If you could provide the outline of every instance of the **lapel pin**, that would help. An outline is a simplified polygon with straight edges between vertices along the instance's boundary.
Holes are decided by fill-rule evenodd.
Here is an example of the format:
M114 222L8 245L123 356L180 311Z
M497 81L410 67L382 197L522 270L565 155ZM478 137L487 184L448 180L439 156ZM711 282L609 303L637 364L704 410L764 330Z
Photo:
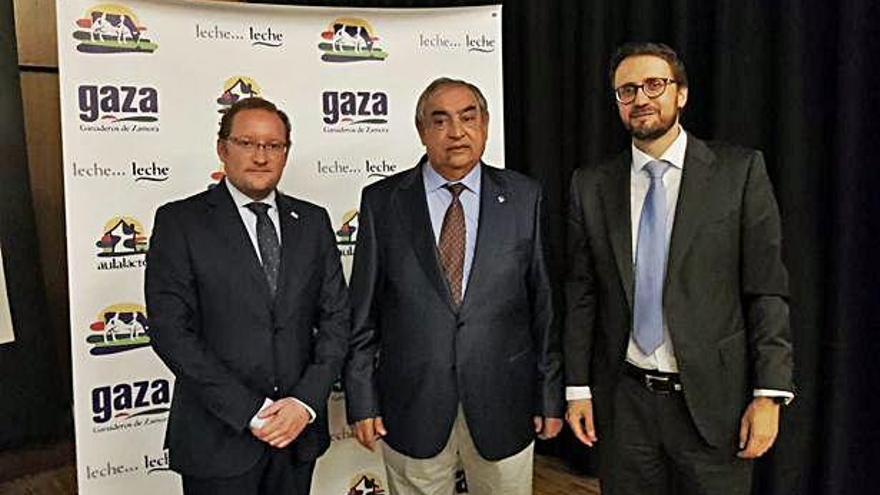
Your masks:
M299 219L299 216L296 211L291 210L289 215L295 219Z
M497 201L502 204L506 202L506 197L502 194L497 196Z

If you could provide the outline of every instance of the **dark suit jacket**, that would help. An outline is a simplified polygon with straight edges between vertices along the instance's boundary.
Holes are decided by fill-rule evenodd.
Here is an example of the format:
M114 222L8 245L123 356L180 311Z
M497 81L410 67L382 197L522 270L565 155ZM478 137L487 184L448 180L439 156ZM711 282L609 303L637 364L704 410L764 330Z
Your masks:
M545 262L539 185L520 174L483 165L478 232L472 268L461 309L454 309L439 259L426 201L421 166L428 166L424 158L421 164L363 189L356 253L351 280L353 311L352 350L345 374L349 422L381 415L389 432L385 439L392 448L411 457L428 458L440 452L447 442L460 403L477 448L484 457L493 460L507 457L527 446L534 438L532 415L561 417L564 404L558 336L552 329L551 293Z
M146 272L145 289L153 348L177 377L166 436L172 469L195 477L223 477L238 474L252 466L269 446L252 436L248 423L266 398L296 397L317 411L317 419L289 447L298 461L314 460L329 444L326 417L326 401L347 352L350 311L339 257L326 211L314 205L279 193L276 197L282 233L282 258L277 295L272 302L263 269L227 187L222 183L211 190L160 207L156 213Z
M755 387L792 391L792 349L789 333L787 273L781 259L781 231L779 213L760 152L721 144L707 144L689 135L668 257L663 306L681 376L686 403L701 435L711 446L732 445L739 430L739 421ZM596 418L601 429L614 419L610 400L621 372L632 327L634 274L633 270L630 201L630 150L598 167L584 167L574 172L571 187L571 205L568 224L569 272L566 287L568 313L564 340L567 386L592 386Z

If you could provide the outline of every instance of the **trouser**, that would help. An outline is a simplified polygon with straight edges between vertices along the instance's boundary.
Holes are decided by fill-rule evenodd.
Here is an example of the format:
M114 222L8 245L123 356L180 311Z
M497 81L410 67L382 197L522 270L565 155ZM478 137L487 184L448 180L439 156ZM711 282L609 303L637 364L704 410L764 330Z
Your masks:
M230 477L220 478L198 478L183 475L183 490L185 495L309 495L312 476L315 465L314 461L304 463L294 461L288 449L269 449L254 466L242 474Z
M659 393L649 390L640 382L629 376L622 376L613 397L613 418L611 432L598 430L601 460L600 478L603 495L718 495L746 495L750 493L753 462L737 458L737 432L732 430L729 445L719 448L711 447L702 439L693 421L681 392Z
M519 452L501 460L491 461L484 459L477 450L471 436L461 406L446 445L442 451L434 457L426 459L412 458L396 451L383 442L383 452L388 480L390 495L451 495L455 493L455 474L458 467L463 467L467 478L468 493L472 495L502 494L507 495L532 495L534 441Z

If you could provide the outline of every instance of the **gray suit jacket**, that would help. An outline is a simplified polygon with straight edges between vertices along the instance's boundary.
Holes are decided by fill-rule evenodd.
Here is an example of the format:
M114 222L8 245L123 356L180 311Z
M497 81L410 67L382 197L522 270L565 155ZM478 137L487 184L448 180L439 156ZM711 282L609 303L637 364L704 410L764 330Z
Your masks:
M420 166L428 166L423 158L420 165L363 189L356 253L351 281L353 312L352 349L344 374L350 422L381 415L389 432L385 440L395 449L411 457L426 458L436 455L444 447L461 403L477 448L487 459L501 459L519 451L534 439L532 415L561 417L564 405L558 335L553 330L551 297L542 232L540 187L532 180L515 172L482 165L480 215L473 265L461 309L455 310L438 258L436 244L431 225Z
M755 387L793 391L792 374L793 363L788 314L788 276L781 259L781 230L779 214L761 154L753 150L704 142L689 136L680 191L668 257L664 296L664 311L680 371L686 403L701 435L712 446L730 445L736 439L740 417ZM619 379L632 326L634 275L633 271L630 204L630 151L606 163L576 170L572 178L568 233L569 271L566 284L567 320L564 341L567 386L592 386L596 418L601 429L614 420L610 400Z

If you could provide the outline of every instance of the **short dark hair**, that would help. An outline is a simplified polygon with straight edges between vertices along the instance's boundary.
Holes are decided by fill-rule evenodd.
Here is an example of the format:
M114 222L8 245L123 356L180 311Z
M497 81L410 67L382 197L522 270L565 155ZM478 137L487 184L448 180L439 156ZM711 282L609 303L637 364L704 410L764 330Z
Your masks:
M284 124L286 133L286 144L290 144L291 123L287 115L274 104L270 101L259 97L249 97L238 101L228 108L221 119L218 134L219 140L225 140L229 138L231 131L235 115L241 111L250 110L264 110L275 113Z
M478 87L473 84L466 81L447 77L441 77L432 81L425 89L418 98L415 115L415 122L418 130L422 130L424 122L427 117L424 113L427 102L437 91L445 87L454 86L464 87L470 90L473 94L483 117L488 117L489 113L486 99Z
M609 78L612 89L614 88L614 79L616 71L620 64L627 58L637 56L654 56L665 60L669 65L674 78L680 87L688 87L687 73L683 62L675 51L669 46L663 43L645 42L628 42L618 47L613 54L610 61Z

